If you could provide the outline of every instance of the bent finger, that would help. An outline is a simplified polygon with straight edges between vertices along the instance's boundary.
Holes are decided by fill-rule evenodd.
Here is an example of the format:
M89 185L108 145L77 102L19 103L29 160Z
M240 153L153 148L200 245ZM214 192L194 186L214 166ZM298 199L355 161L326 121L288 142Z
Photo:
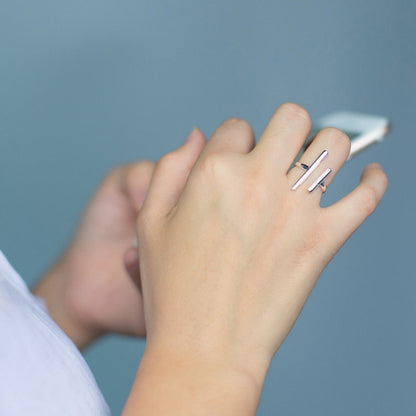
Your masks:
M269 166L273 177L276 172L281 173L286 173L305 142L311 128L311 120L307 111L302 107L293 103L283 103L274 113L259 140L252 154L258 154L264 165Z
M359 185L353 191L331 206L325 209L328 221L332 231L331 236L334 244L341 246L365 220L368 216L372 214L375 210L387 189L388 183L387 178L380 165L374 163L367 166L363 171Z
M203 133L199 129L194 128L188 137L185 143L176 150L163 156L156 165L143 208L144 210L148 205L154 213L161 216L168 214L175 205L185 185L190 172L206 143Z
M201 155L201 160L207 155L214 153L227 152L232 152L246 154L253 149L255 142L255 138L254 133L249 123L244 120L236 118L231 118L222 123L213 134L207 143Z

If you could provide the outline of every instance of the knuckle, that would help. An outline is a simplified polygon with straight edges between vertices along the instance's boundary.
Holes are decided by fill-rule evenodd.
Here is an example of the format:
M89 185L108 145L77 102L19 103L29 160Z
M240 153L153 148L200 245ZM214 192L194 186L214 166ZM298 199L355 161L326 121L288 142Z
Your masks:
M278 111L282 113L284 117L291 120L295 120L300 123L307 125L310 129L311 125L311 119L309 114L307 110L301 106L295 103L290 102L286 102L279 107Z
M207 177L210 181L219 182L225 177L227 173L226 174L227 165L222 154L218 153L210 153L205 156L201 161L200 167L205 177Z
M225 123L228 125L229 125L234 128L239 128L237 129L250 133L254 132L253 131L251 125L245 120L240 118L234 117L233 117L225 121Z
M224 122L225 124L236 125L247 123L248 124L245 120L238 117L230 117Z
M351 147L351 142L347 134L340 130L334 127L327 127L322 130L322 134L330 138L331 142L331 146L336 147L340 151L346 153L348 157Z

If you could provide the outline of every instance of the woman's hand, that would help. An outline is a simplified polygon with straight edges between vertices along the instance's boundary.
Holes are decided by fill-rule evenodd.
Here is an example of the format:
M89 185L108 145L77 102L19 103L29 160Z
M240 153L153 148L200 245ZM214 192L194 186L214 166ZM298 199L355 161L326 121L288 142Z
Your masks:
M249 376L258 386L262 386L271 359L291 329L321 272L348 238L375 209L387 188L387 179L380 166L374 164L367 166L357 187L340 201L326 208L320 208L321 191L319 187L312 192L307 189L327 167L333 170L325 181L328 186L349 155L350 141L345 134L334 128L321 130L300 160L309 166L326 149L329 154L303 185L292 191L292 186L304 172L301 168L291 166L310 130L311 124L308 113L298 105L287 103L276 110L257 145L250 127L244 120L229 119L219 127L206 145L201 137L196 136L179 149L167 155L157 164L145 202L138 218L139 254L147 340L144 362L186 362L210 364L210 368L226 368Z
M84 347L100 335L108 332L144 336L146 332L143 313L143 304L141 295L129 275L134 274L136 278L140 279L138 268L137 250L128 249L136 240L135 224L154 169L154 163L143 161L119 167L108 174L91 200L86 210L76 233L68 249L35 289L34 294L45 298L50 314L80 349ZM203 138L201 131L195 130L190 134Z

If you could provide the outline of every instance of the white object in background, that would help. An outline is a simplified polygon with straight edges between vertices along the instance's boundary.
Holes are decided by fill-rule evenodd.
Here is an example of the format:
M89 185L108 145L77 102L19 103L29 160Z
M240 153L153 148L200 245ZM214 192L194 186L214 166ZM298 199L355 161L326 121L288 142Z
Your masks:
M390 130L391 125L388 119L381 116L342 111L331 113L317 120L313 125L311 133L306 143L309 143L310 139L314 137L320 130L326 127L335 127L345 132L349 137L351 141L351 149L349 159L368 147L382 140Z

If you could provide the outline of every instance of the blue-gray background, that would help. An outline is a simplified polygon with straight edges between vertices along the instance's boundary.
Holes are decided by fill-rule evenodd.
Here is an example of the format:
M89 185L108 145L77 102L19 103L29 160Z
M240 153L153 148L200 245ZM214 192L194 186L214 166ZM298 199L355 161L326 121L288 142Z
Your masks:
M335 180L325 198L328 204L354 187L366 162L380 161L390 178L390 189L377 211L344 247L324 273L290 336L276 355L267 377L258 415L415 415L416 342L415 215L414 153L416 149L414 121L416 106L416 2L401 0L229 1L117 1L102 0L40 1L1 0L0 5L0 246L29 284L35 281L64 247L87 200L106 171L123 162L145 158L155 159L179 145L193 126L198 125L208 136L222 120L234 115L249 120L258 137L275 108L287 99L304 105L315 118L335 109L347 109L385 115L392 119L394 129L386 141L349 162ZM90 349L85 355L115 415L121 412L143 350L144 341L110 336Z

